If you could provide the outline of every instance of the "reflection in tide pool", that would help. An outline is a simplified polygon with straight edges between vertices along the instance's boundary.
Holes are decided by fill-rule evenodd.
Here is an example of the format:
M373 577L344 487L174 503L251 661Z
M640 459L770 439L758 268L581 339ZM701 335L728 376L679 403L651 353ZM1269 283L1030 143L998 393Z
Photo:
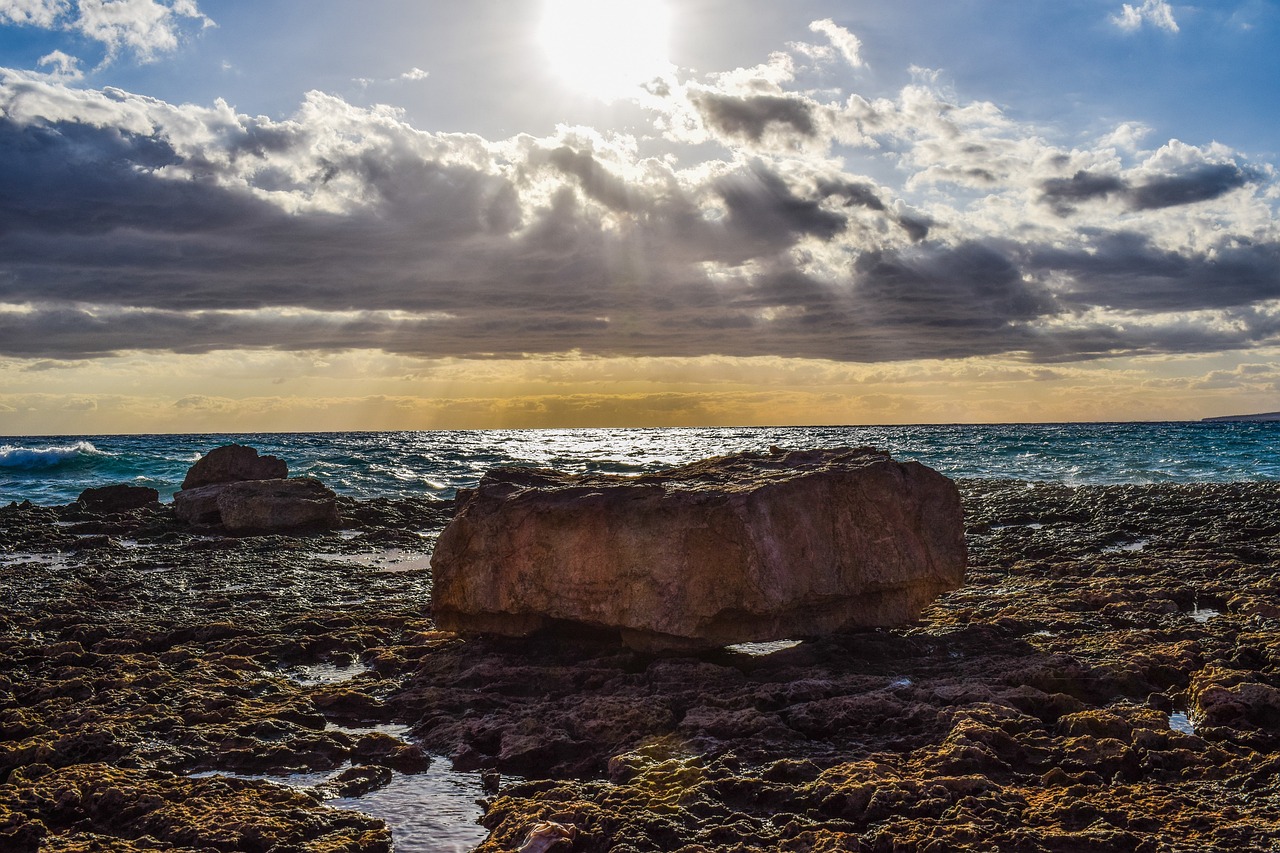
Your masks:
M1214 608L1196 606L1187 614L1196 622L1202 624L1221 615L1221 611Z
M428 571L430 567L430 555L398 548L389 548L376 551L352 554L329 554L322 556L327 562L357 565L383 572L395 572Z
M327 799L324 804L334 808L357 811L383 820L392 832L395 853L466 853L485 839L487 832L478 822L483 812L478 802L484 795L480 774L453 771L447 758L435 758L427 771L411 775L395 772L389 785L358 797ZM268 781L294 788L314 788L333 778L350 765L334 771L280 775L238 774L209 771L191 774L195 778L217 775L250 780Z
M800 645L801 640L781 640L768 642L753 642L733 644L725 647L728 651L741 653L753 656L764 656Z
M284 674L297 684L309 687L342 683L370 671L370 667L358 660L343 664L325 662L308 665L300 665L289 669Z
M482 811L477 801L484 796L479 773L463 773L450 770L447 759L436 759L426 772L412 775L396 774L388 785L360 797L331 800L326 803L333 807L358 811L384 820L392 832L396 853L466 853L486 838L488 832L477 823Z
M1183 712L1175 712L1170 714L1169 719L1169 729L1187 734L1194 734L1194 726L1187 714Z

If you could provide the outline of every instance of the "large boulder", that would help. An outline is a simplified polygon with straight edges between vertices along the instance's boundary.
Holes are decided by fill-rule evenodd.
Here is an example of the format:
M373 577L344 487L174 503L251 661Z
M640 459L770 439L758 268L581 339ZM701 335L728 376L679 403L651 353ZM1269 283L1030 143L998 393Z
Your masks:
M215 484L253 480L283 479L288 477L288 465L276 456L259 456L257 449L237 444L229 444L214 449L197 461L187 472L181 487L184 490Z
M460 491L458 514L438 539L433 556L433 617L440 628L466 633L528 634L560 620L621 632L624 643L643 650L687 650L744 642L806 637L911 622L938 594L962 585L966 564L961 505L953 481L915 462L898 463L879 450L843 449L734 454L638 477L563 474L541 469L509 468L488 472L475 489Z
M239 534L284 532L306 530L331 529L338 526L340 521L335 493L317 480L310 478L255 480L210 485L178 492L174 496L175 516L189 524L208 525L220 524L226 532Z

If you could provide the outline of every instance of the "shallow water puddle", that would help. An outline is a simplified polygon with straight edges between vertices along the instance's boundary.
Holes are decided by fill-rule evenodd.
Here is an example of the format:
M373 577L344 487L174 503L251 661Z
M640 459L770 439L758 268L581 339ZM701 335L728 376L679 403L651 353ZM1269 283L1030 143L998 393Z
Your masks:
M1169 715L1169 729L1187 734L1195 734L1194 726L1187 714L1184 712L1174 712Z
M395 853L466 853L484 840L488 832L477 822L484 812L477 801L485 796L480 773L453 771L447 758L434 757L431 766L422 773L407 775L394 770L390 784L361 796L330 799L323 801L330 807L361 812L383 820L392 831ZM333 771L278 775L229 773L218 771L207 771L191 774L192 778L226 776L240 779L266 781L294 788L311 788L328 781L350 766L346 765ZM380 726L368 730L386 730ZM343 728L344 731L364 731Z
M372 552L353 554L328 554L321 556L325 561L333 563L350 564L387 572L425 571L429 569L431 555L398 548L393 548Z
M479 773L463 773L451 770L447 759L439 758L423 773L412 775L396 773L388 785L360 797L336 799L325 802L332 807L358 811L384 820L392 831L396 853L466 853L485 839L487 831L477 823L483 812L477 802L484 794Z
M24 565L34 563L52 567L67 568L69 555L61 553L42 553L20 552L0 556L0 566L9 566Z
M331 722L327 722L325 728L329 731L339 731L350 736L356 737L367 734L378 733L385 734L406 741L411 728L407 725L394 723L379 724L366 727L358 727L346 726Z
M371 671L370 667L359 661L354 661L344 664L340 664L328 662L292 667L282 673L300 686L310 687L335 684L351 680L362 674Z
M1208 607L1202 608L1197 605L1191 610L1186 613L1192 620L1202 624L1207 622L1212 619L1221 615L1221 611L1217 609Z
M1101 553L1106 554L1114 554L1138 552L1144 550L1150 544L1150 540L1144 538L1127 542L1123 542L1107 546L1101 549Z
M800 645L801 640L781 640L777 641L733 644L724 648L729 651L755 656L764 656Z

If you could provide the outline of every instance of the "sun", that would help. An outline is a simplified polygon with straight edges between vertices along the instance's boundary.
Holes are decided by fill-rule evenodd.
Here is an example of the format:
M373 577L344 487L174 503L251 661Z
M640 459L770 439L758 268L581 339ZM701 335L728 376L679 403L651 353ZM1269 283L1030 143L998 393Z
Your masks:
M582 93L608 101L627 96L639 86L662 74L669 68L668 49L670 17L666 4L657 0L546 0L538 37L554 72L570 87Z

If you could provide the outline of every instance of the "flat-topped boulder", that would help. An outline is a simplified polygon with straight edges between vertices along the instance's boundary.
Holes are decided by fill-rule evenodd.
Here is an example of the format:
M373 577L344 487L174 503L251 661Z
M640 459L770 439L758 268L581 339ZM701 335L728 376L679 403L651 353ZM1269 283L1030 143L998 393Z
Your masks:
M911 622L941 593L963 584L966 555L959 495L953 481L918 462L899 463L876 449L836 449L733 454L642 476L573 475L532 468L502 468L486 474L476 488L458 493L458 513L439 538L433 556L433 618L446 631L522 636L563 621L621 633L624 643L643 650L688 650L744 642L806 637Z
M202 457L188 469L181 487L183 490L197 488L214 484L255 480L283 479L288 477L288 465L278 457L267 455L260 456L255 448L237 444L228 444L214 449Z
M339 526L336 494L317 479L301 478L257 480L215 484L179 491L174 496L174 514L185 523L200 525L219 525L229 533L244 534L329 529Z

